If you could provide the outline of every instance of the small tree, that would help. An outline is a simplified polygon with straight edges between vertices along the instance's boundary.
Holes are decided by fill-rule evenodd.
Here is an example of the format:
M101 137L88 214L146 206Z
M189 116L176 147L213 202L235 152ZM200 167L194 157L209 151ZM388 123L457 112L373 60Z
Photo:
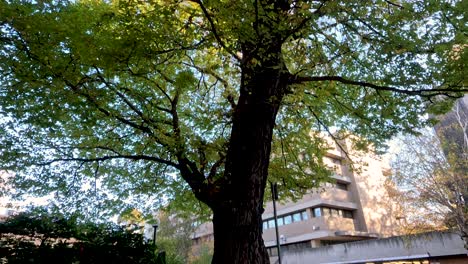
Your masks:
M192 260L191 264L207 264L211 263L213 256L212 248L208 245L206 244L202 244L204 245L201 245L198 256L197 256Z
M158 249L165 251L167 255L167 263L170 264L187 263L189 254L192 246L192 235L194 234L196 226L196 219L192 217L193 219L182 217L175 213L171 213L164 211L159 211L156 217L159 224L157 238L156 242Z

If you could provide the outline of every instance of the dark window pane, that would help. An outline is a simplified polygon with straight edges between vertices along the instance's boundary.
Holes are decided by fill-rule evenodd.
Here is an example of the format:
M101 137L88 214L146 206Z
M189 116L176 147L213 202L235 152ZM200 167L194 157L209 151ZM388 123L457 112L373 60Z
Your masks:
M353 218L353 214L352 211L346 210L344 210L343 213L343 217L346 218L351 218L351 219Z
M319 207L315 208L314 209L314 217L321 217L322 213L321 215L321 208Z
M335 185L337 189L346 190L347 192L347 185L343 183L336 183L336 185Z

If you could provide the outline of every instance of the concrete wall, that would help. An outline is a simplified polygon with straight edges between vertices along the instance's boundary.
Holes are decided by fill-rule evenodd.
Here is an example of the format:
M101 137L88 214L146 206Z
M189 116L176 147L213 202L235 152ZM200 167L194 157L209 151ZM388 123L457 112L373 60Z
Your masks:
M461 260L468 264L467 250L463 246L463 242L457 234L449 233L444 233L433 232L411 236L394 237L382 239L361 241L309 249L300 251L287 251L283 253L282 264L324 263L348 263L387 262L401 260L432 259L436 258L445 259L450 256L455 260ZM445 261L438 262L451 263Z

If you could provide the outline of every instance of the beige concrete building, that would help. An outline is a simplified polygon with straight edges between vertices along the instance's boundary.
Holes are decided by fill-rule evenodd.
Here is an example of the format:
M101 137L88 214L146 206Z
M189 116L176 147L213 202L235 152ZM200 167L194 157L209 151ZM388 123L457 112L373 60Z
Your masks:
M320 190L312 190L295 203L290 201L277 203L278 226L281 248L285 250L293 248L297 250L360 240L391 236L397 234L397 220L394 214L395 208L387 193L385 173L389 172L388 163L379 156L365 152L354 151L352 140L345 140L339 145L333 142L328 142L331 148L328 152L324 162L334 171L333 182L324 184ZM263 216L263 239L271 257L274 264L277 254L272 202L267 202ZM202 225L193 236L195 247L212 240L212 227L210 222ZM355 163L351 167L351 159Z
M385 237L398 234L397 222L395 213L396 209L395 205L388 196L385 175L389 170L388 163L379 156L366 152L355 151L351 140L345 140L338 145L334 142L328 142L331 148L328 152L325 162L335 172L332 177L334 182L325 184L321 190L312 190L298 201L277 204L278 225L280 240L283 249L292 248L312 248L352 241ZM264 232L263 237L271 257L277 255L276 247L276 239L273 216L273 207L270 201L266 206L263 216L263 226ZM354 165L351 166L351 159Z

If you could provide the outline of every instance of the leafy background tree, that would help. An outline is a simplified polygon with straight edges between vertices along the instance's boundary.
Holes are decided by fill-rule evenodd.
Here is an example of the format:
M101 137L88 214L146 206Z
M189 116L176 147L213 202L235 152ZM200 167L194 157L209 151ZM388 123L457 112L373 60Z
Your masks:
M146 212L169 204L187 211L212 212L215 235L214 263L266 263L268 258L262 239L260 225L267 179L283 182L287 188L298 190L289 194L290 198L298 197L307 189L318 186L330 174L321 161L328 145L318 133L309 133L313 130L328 133L338 141L353 135L357 147L363 149L371 141L378 149L386 139L398 132L412 132L414 128L432 122L419 117L427 112L441 113L449 109L453 99L466 92L466 1L390 1L386 0L320 1L270 0L240 1L182 0L105 1L91 0L65 1L38 1L14 0L0 2L0 114L0 142L2 169L14 172L13 183L19 197L29 192L39 196L53 193L66 212L78 212L89 218L100 219L133 208ZM296 158L304 153L307 159Z

